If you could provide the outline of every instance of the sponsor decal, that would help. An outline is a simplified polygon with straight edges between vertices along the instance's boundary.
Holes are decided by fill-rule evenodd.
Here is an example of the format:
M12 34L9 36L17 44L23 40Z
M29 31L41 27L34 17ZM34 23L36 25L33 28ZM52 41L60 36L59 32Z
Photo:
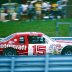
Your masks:
M49 49L52 49L53 51L57 51L57 52L61 50L62 48L63 47L59 44L53 44L51 45L50 45Z
M57 48L55 49L60 48L63 47L59 44L52 44L52 46L51 44L49 48Z
M56 45L53 44L48 47L50 48L56 48Z
M6 44L2 44L1 43L0 48L6 48L11 47L15 49L24 50L26 50L26 45L18 45Z

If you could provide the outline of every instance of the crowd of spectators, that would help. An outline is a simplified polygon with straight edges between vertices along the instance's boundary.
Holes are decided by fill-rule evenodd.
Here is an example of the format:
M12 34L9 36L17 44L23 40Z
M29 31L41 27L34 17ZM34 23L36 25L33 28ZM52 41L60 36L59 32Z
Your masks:
M43 0L34 0L32 1L28 1L24 3L16 5L14 8L15 9L10 10L10 9L7 8L9 7L4 6L3 10L1 10L0 15L0 21L6 21L4 20L9 21L5 19L7 18L8 14L10 16L10 20L25 20L29 21L36 20L44 20L53 19L51 20L58 19L65 18L65 12L64 8L67 4L67 0L59 0L56 2L51 2L53 3Z

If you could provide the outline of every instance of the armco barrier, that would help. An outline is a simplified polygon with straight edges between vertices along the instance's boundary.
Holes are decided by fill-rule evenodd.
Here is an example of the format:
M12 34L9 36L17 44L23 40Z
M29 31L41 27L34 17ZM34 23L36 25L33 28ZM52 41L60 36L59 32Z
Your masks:
M56 55L45 55L41 56L11 56L3 57L5 56L0 56L0 72L72 72L72 56L68 56Z

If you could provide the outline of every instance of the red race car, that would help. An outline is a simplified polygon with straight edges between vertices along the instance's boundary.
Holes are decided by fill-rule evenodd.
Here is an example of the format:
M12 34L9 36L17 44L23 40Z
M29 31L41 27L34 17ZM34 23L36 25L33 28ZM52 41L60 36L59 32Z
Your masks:
M0 41L0 55L9 56L13 55L11 56L18 55L43 55L48 53L49 54L58 54L67 55L71 55L72 53L72 42L70 41L57 41L52 39L46 35L42 33L38 32L18 32L20 33L15 33L8 36Z

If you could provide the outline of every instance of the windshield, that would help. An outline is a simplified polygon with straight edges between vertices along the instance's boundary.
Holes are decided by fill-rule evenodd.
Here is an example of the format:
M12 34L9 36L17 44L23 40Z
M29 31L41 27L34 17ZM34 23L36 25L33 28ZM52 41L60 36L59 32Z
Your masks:
M45 38L54 42L56 40L49 37L46 35L44 35Z
M1 42L3 42L9 40L14 37L14 34L12 34L8 36L1 40Z

